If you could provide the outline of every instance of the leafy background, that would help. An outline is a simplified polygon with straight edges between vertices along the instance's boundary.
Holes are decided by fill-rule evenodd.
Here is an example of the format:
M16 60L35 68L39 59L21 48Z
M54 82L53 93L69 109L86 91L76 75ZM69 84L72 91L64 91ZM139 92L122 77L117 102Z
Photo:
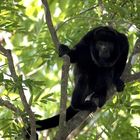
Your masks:
M40 0L5 0L0 3L0 43L4 44L5 48L12 50L16 72L23 77L22 83L23 83L25 90L25 94L29 102L32 106L32 108L36 115L36 118L40 119L47 118L55 114L59 111L60 93L60 83L62 60L58 56L53 44L51 37L44 18L44 10ZM54 25L60 42L67 44L71 47L78 42L83 35L92 28L102 25L111 25L118 30L126 34L128 37L130 45L130 53L132 52L136 39L138 39L140 35L140 0L134 0L77 0L48 0ZM125 92L118 94L110 101L104 107L97 118L96 123L92 120L92 116L88 119L86 124L82 130L79 130L79 134L74 138L70 138L77 140L136 140L140 139L140 81L136 81L126 84ZM25 112L17 91L18 83L14 83L10 76L6 58L2 55L0 55L0 98L8 100L18 108L22 109L22 114L16 114L4 106L0 106L0 139L9 140L22 139L22 133L23 123L20 118L21 115L27 115ZM40 139L52 140L55 134L57 128L51 130L42 132L40 135ZM72 65L71 67L69 81L68 94L69 98L67 99L70 101L71 94L73 87ZM140 58L137 54L137 58L131 70L131 73L140 72L140 67L139 62Z

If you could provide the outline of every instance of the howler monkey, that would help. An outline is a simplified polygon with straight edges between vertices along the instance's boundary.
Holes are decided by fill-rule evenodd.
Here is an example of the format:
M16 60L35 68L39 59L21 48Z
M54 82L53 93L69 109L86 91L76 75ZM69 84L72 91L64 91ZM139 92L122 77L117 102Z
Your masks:
M68 120L74 116L79 110L85 110L96 111L97 107L102 107L105 103L108 90L113 84L118 92L123 91L124 87L124 83L120 78L122 74L125 67L128 53L129 46L128 42L127 37L123 34L110 27L105 26L101 26L94 29L88 32L73 49L69 49L66 45L61 44L59 47L59 55L60 57L66 54L70 57L70 62L75 64L74 72L75 82L75 87L72 95L71 106L67 109L66 116L66 120ZM57 126L59 122L59 115L44 120L40 120L36 121L37 129L39 131ZM94 99L98 99L98 102L95 102ZM86 98L89 97L89 99Z

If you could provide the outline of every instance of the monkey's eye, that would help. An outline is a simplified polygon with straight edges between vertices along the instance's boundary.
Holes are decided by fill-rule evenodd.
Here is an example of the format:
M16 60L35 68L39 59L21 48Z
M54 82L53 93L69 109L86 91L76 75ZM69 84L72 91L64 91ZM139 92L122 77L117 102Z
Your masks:
M102 46L106 43L102 41L98 41L96 44L96 46Z
M107 49L111 51L109 52L112 52L114 47L114 44L112 42L102 41L98 41L96 44L96 49L99 50L107 48L105 49L109 48Z

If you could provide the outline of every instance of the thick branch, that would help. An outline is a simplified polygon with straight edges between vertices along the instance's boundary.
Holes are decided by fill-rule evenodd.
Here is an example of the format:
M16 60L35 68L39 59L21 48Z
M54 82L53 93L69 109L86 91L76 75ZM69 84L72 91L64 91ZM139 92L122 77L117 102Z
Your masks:
M35 122L35 118L33 113L30 108L29 104L27 102L26 98L24 94L24 91L22 85L19 87L18 88L20 97L26 112L28 113L30 122L31 130L31 140L35 140L36 138L36 131L35 127L36 129L35 125L36 127ZM18 82L18 77L16 73L13 61L13 58L11 54L11 50L5 49L0 43L0 50L3 54L3 55L7 57L9 69L11 73L11 75L13 79L15 82L15 83Z
M62 69L61 85L61 96L60 107L60 111L59 126L59 130L56 135L54 139L55 140L61 140L65 139L62 137L64 137L63 132L66 126L66 111L67 105L66 107L67 99L67 93L68 79L69 67L70 63L69 61L69 57L66 56L62 59L64 59L64 63Z
M63 59L64 62L63 63L62 69L61 84L61 93L60 110L59 126L59 130L57 134L56 135L56 139L58 140L62 140L64 128L65 128L66 122L63 120L66 120L66 109L67 95L67 91L68 75L69 67L70 65L69 58L68 56L64 56ZM58 39L56 33L55 29L53 25L50 12L47 0L42 0L42 2L44 5L46 18L46 22L48 26L49 30L51 34L52 39L56 48L58 49L59 45L60 44Z

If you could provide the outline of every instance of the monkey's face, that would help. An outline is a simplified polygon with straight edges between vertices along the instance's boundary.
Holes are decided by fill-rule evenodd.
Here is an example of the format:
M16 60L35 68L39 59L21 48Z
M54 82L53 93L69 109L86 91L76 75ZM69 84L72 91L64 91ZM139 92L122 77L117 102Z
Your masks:
M111 42L102 41L98 41L95 46L96 51L97 49L98 55L100 60L104 61L110 58L111 56L112 51L113 53L114 44Z
M107 41L98 40L93 47L92 45L90 50L91 52L92 61L93 60L98 66L103 67L109 67L113 66L116 61L118 57L117 55L116 57L116 53L117 51L115 47L116 47L114 43L111 41L109 41L105 40Z

